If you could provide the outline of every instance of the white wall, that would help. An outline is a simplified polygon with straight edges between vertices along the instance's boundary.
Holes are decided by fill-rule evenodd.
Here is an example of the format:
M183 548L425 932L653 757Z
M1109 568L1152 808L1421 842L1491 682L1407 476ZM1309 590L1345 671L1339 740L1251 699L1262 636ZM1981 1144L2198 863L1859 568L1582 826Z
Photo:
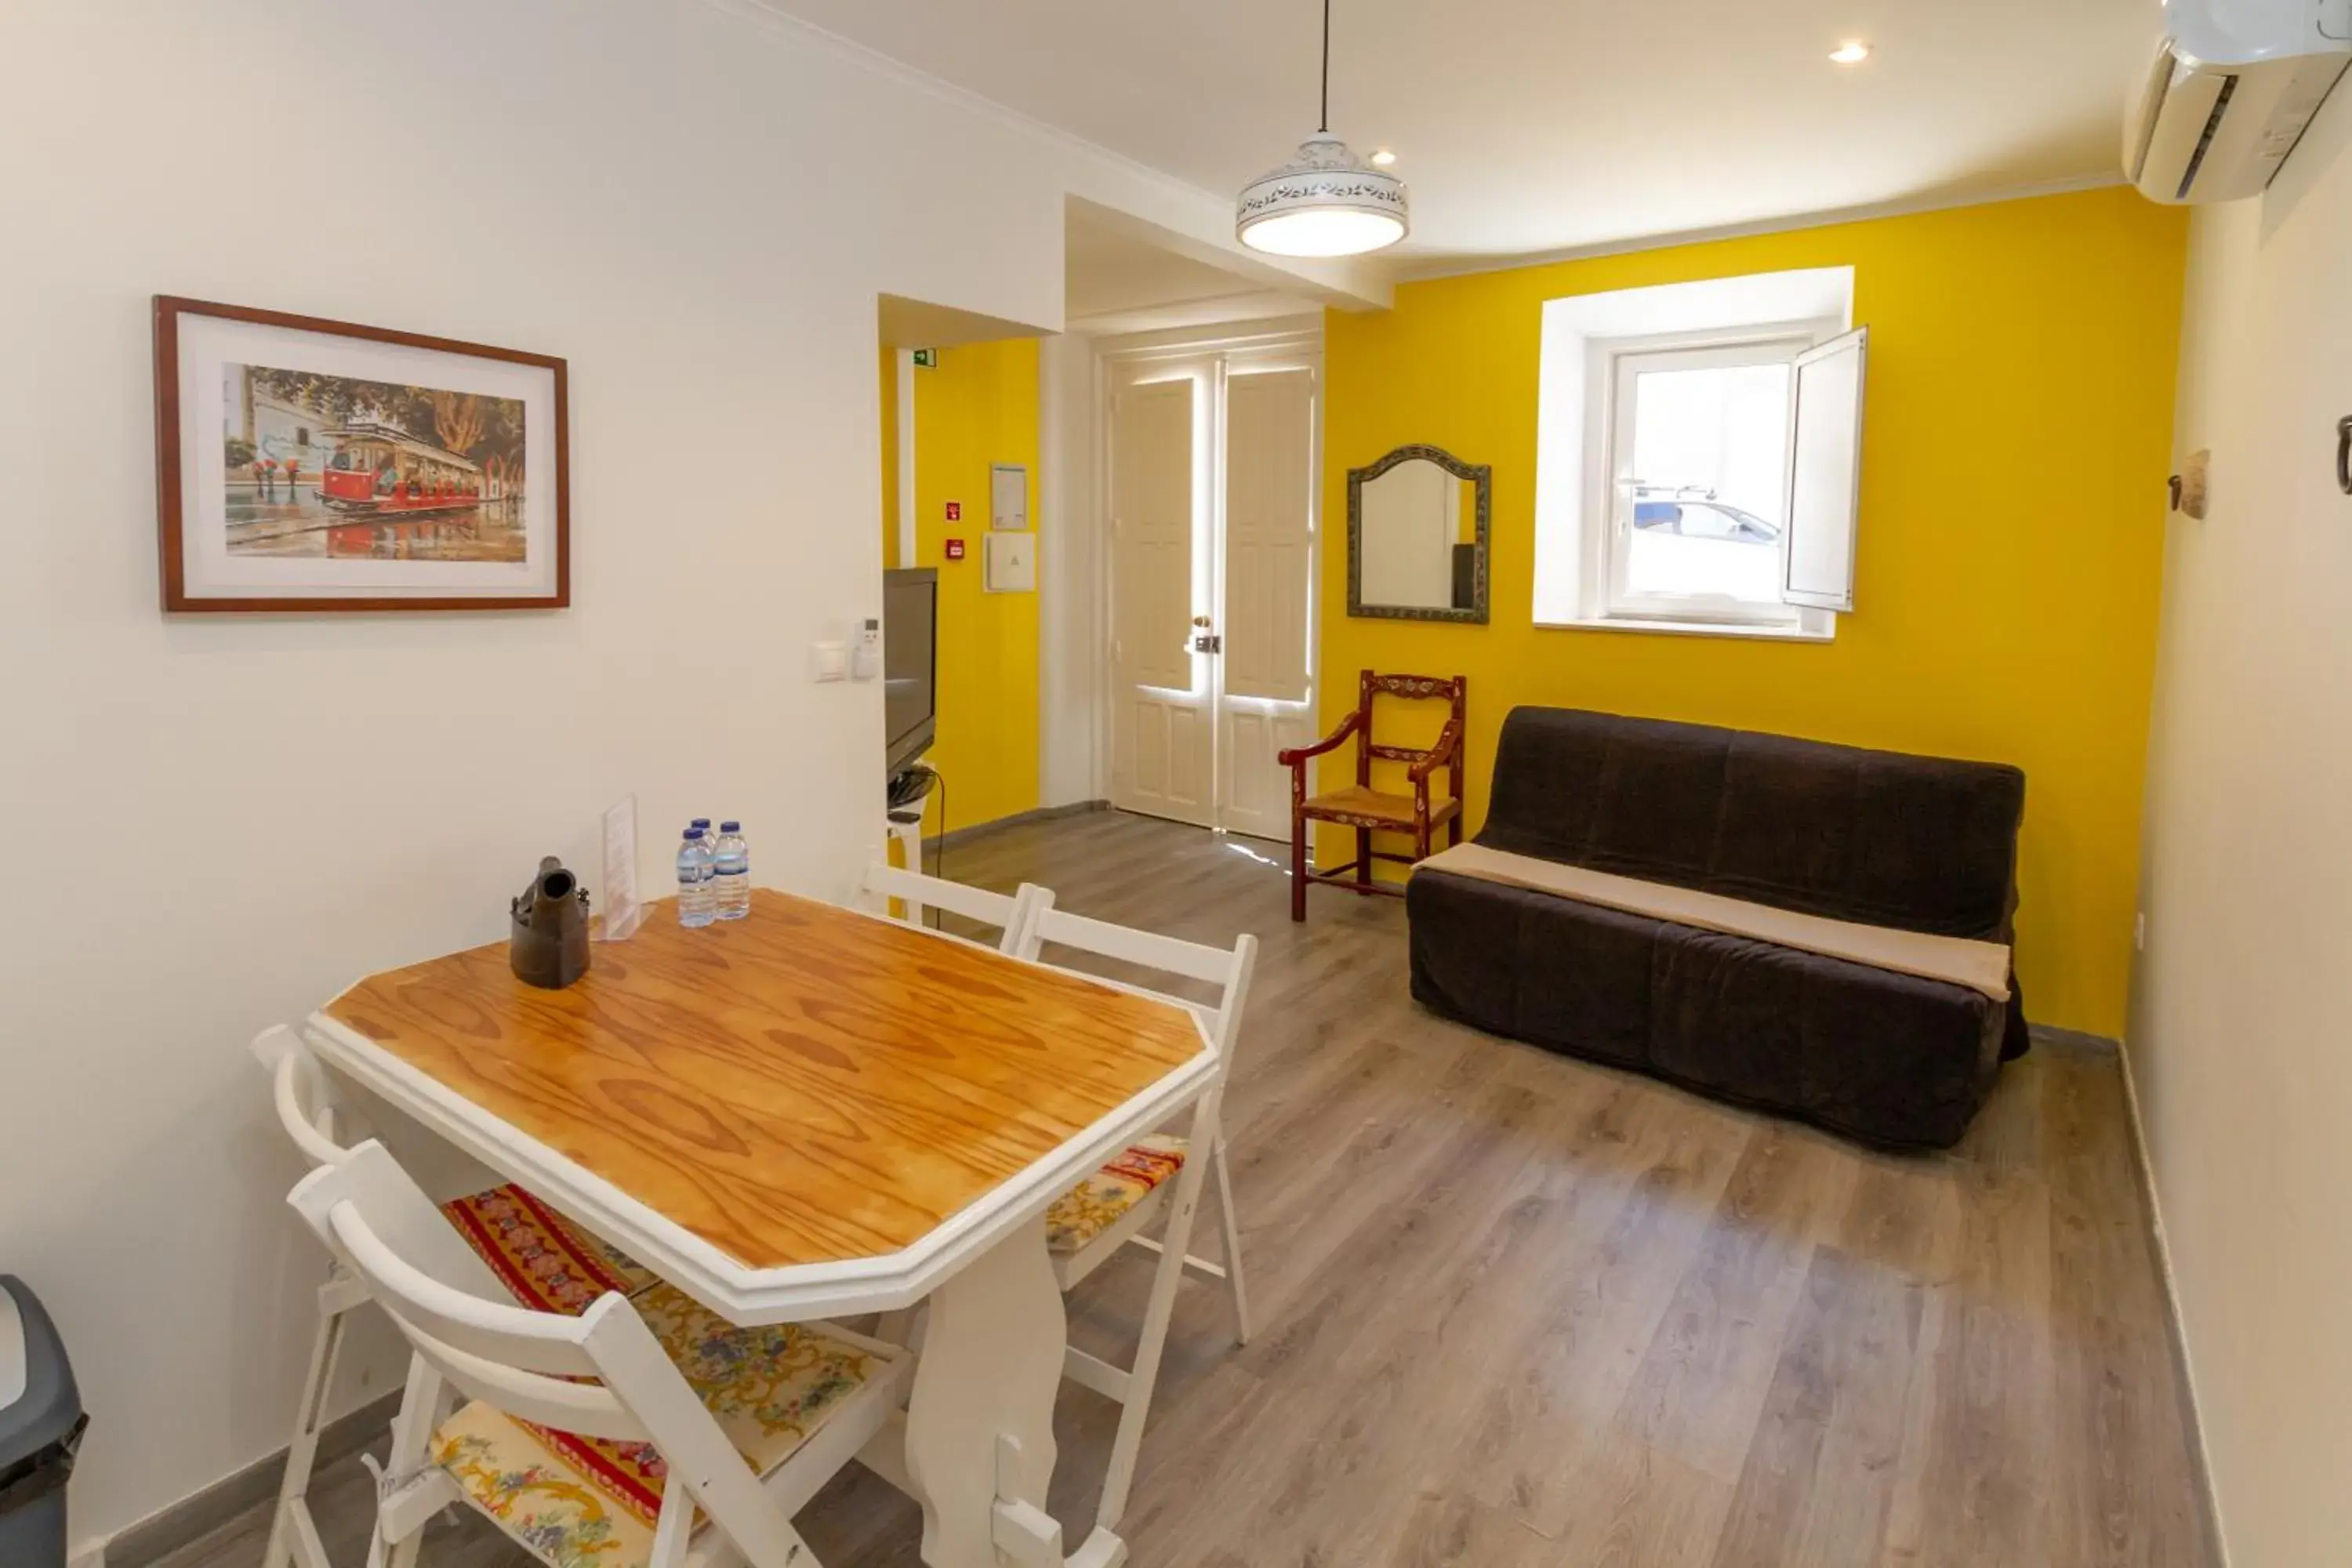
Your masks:
M877 841L881 708L875 687L808 683L806 644L878 607L876 293L885 290L1053 329L1061 321L1063 203L1075 180L1100 200L1141 179L1131 167L844 53L735 0L78 0L0 6L0 833L13 900L0 922L0 1268L24 1274L62 1320L96 1421L74 1493L76 1539L108 1534L279 1447L288 1433L320 1259L281 1204L298 1168L270 1123L245 1043L372 970L502 935L503 902L543 851L591 862L594 814L626 790L642 797L646 879L659 884L671 827L695 811L741 816L762 883L840 892ZM572 395L573 608L555 615L167 619L157 611L148 301L160 291L292 310L565 355ZM1163 182L1142 182L1155 211L1183 205Z
M1097 361L1092 339L1075 332L1045 340L1040 352L1041 514L1042 583L1040 666L1040 805L1050 807L1107 798L1100 736L1107 652L1104 619L1101 499L1096 468Z
M2149 938L2136 982L2129 1042L2228 1541L2239 1568L2352 1562L2344 1478L2352 1471L2352 1337L2344 1331L2352 1278L2346 1217L2352 1204L2352 728L2345 718L2352 678L2352 504L2335 479L2336 424L2352 406L2352 91L2339 90L2265 199L2200 212L2193 231L2177 446L2213 451L2210 516L2169 523L2143 882Z

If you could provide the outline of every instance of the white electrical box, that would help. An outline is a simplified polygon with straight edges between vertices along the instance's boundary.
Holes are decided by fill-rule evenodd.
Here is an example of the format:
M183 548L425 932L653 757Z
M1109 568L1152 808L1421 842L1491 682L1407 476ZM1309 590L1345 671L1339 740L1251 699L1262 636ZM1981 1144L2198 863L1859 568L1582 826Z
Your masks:
M1028 528L1028 491L1026 468L1018 465L996 464L992 467L992 528L1004 531L1023 531Z
M992 532L984 539L984 589L992 593L1034 592L1036 587L1036 537L1030 532Z

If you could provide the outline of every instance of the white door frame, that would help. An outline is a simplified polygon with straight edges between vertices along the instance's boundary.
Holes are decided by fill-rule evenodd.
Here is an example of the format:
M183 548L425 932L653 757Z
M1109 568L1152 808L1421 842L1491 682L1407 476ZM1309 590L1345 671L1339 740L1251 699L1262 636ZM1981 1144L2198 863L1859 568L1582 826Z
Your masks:
M1094 598L1097 607L1095 666L1108 674L1095 694L1095 775L1097 798L1112 799L1113 705L1118 696L1118 672L1111 668L1114 555L1108 523L1111 513L1110 399L1125 382L1155 365L1212 360L1218 393L1213 399L1213 482L1209 486L1213 615L1222 626L1224 608L1223 509L1223 382L1229 366L1236 363L1263 366L1304 362L1317 372L1316 414L1311 436L1310 553L1307 638L1308 684L1304 710L1312 727L1319 692L1323 566L1324 336L1319 317L1202 330L1193 329L1101 341L1097 344L1092 421L1094 516L1098 526ZM1223 666L1221 658L1212 665L1210 702L1212 746L1221 745L1224 705ZM1212 751L1213 830L1224 832L1222 759Z

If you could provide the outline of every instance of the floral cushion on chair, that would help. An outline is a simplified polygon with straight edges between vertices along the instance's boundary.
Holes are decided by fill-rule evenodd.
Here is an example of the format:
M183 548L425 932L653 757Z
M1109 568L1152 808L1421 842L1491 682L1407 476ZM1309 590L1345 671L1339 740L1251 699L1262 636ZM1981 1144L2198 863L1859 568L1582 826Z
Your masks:
M559 1432L524 1422L478 1402L467 1405L435 1432L430 1453L476 1506L520 1544L553 1568L640 1568L647 1562L667 1480L666 1464L651 1444ZM872 1374L875 1358L854 1346L798 1324L738 1330L666 1283L639 1296L636 1310L753 1471L763 1476L784 1462Z
M553 1447L540 1430L478 1402L465 1405L433 1435L430 1458L454 1479L468 1500L525 1550L554 1568L640 1568L650 1560L659 1490L652 1512L616 1494Z
M734 1447L761 1475L773 1468L818 1429L877 1370L872 1355L806 1326L790 1324L751 1329L739 1329L666 1283L635 1299L635 1308Z
M577 1316L608 1290L634 1296L659 1282L656 1274L618 1249L590 1237L517 1185L506 1184L445 1204L442 1212L475 1248L518 1302L530 1309Z
M1111 1226L1182 1168L1187 1153L1187 1141L1180 1137L1157 1135L1131 1146L1076 1188L1057 1200L1046 1213L1048 1248L1056 1253L1076 1253Z

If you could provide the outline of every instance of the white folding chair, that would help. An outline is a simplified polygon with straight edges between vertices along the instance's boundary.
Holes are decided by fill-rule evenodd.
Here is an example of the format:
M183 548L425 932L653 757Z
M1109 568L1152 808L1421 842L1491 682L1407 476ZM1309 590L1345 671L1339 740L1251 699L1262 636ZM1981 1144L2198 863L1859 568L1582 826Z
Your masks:
M441 1215L477 1249L508 1294L525 1306L572 1312L584 1310L609 1289L635 1294L658 1282L655 1275L619 1252L575 1230L518 1188L501 1185L442 1205ZM307 1503L349 1314L370 1299L365 1288L331 1256L327 1274L318 1291L320 1319L261 1568L331 1568ZM351 1157L350 1141L365 1131L334 1095L330 1081L294 1030L279 1025L257 1037L252 1050L271 1075L274 1106L286 1132L314 1168L340 1164Z
M867 866L861 889L860 906L871 912L913 926L924 926L926 910L934 907L1002 931L995 950L1010 954L1022 951L1032 910L1046 897L1044 889L1024 882L1015 895L1008 896L877 861ZM889 906L896 900L903 913L894 914ZM943 931L960 942L971 940Z
M289 1200L397 1325L415 1352L380 1498L369 1568L412 1568L425 1522L451 1503L466 1502L550 1568L818 1568L791 1518L883 1427L904 1401L911 1354L828 1323L736 1331L667 1286L635 1300L608 1293L579 1316L530 1310L500 1300L498 1280L380 1144L371 1142L303 1179ZM445 1386L468 1401L442 1419Z
M1048 1243L1062 1289L1069 1290L1127 1244L1160 1254L1133 1367L1123 1370L1073 1347L1066 1352L1065 1376L1120 1403L1122 1410L1097 1518L1105 1528L1115 1526L1126 1504L1179 1283L1186 1268L1224 1281L1230 1293L1237 1339L1247 1343L1251 1331L1244 1279L1239 1228L1218 1114L1259 943L1254 935L1244 934L1227 951L1060 911L1050 890L1039 889L1030 911L1020 956L1037 962L1045 942L1217 986L1216 1003L1208 1006L1125 982L1087 977L1188 1009L1205 1021L1220 1066L1184 1136L1155 1135L1130 1148L1047 1211ZM1223 1241L1223 1265L1188 1253L1190 1229L1205 1166L1216 1174ZM1142 1234L1160 1221L1159 1239Z
M365 1288L331 1259L326 1277L319 1288L320 1326L313 1343L294 1432L287 1452L279 1497L260 1568L283 1568L289 1562L305 1568L331 1568L308 1505L307 1495L327 1416L326 1408L341 1352L348 1314L368 1300ZM336 1137L340 1109L331 1100L322 1073L292 1030L280 1026L266 1031L252 1043L254 1053L272 1076L275 1108L286 1131L313 1167L337 1163L347 1153Z

